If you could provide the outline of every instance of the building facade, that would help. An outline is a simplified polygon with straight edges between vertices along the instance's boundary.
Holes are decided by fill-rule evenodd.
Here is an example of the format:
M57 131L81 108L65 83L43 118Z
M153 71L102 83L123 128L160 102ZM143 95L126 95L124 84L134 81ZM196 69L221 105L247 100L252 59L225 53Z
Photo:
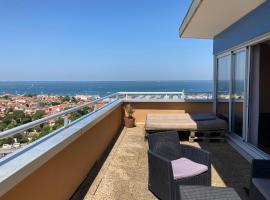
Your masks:
M234 1L194 0L180 28L180 37L213 39L214 69L214 95L215 99L214 108L214 112L220 117L226 120L229 125L229 130L228 137L238 150L250 158L257 158L268 159L270 154L270 93L268 88L270 85L270 55L270 1L266 0L242 0Z

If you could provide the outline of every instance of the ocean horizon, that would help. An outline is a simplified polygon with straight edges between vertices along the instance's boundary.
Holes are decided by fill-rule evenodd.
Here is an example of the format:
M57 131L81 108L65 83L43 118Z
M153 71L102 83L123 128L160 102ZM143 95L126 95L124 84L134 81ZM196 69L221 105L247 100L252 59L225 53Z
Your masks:
M113 93L122 91L127 92L178 92L182 91L189 92L206 92L208 93L213 91L213 80L171 80L167 81L0 81L0 95L3 95L5 93L10 93L14 95L37 94L45 94L66 95L71 96L78 95L94 95L105 96Z

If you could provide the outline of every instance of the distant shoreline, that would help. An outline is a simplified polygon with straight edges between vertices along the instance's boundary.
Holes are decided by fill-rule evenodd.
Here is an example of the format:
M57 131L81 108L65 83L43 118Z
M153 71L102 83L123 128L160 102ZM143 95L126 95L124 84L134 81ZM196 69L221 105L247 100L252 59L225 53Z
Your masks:
M186 92L212 92L213 85L213 81L209 80L199 80L191 81L185 80L179 81L175 81L169 80L171 81L0 81L0 95L3 95L5 93L10 93L14 95L39 94L61 95L64 96L87 95L91 95L106 96L120 91L133 92L174 92L179 92L184 90Z
M114 80L110 81L106 80L107 81L103 80L88 81L86 80L70 81L64 81L66 80L61 81L57 80L46 80L42 81L36 80L31 80L29 81L0 81L0 83L3 82L16 82L14 83L19 82L180 82L178 81L185 82L192 82L209 81L214 81L212 80Z

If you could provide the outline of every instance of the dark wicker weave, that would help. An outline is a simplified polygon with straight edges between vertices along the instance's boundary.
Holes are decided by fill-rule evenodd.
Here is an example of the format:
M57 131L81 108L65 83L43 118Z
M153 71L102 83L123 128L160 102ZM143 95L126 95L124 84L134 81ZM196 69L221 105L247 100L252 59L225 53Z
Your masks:
M241 200L241 199L238 194L237 194L233 188L226 188L216 187L198 186L180 186L180 192L181 200Z
M211 168L210 153L204 150L187 145L179 144L179 138L177 132L173 131L169 131L167 132L162 132L149 135L148 138L149 147L148 154L149 176L149 189L159 198L163 200L170 200L179 199L179 185L200 185L211 186ZM192 177L174 180L173 175L171 161L181 158L181 157L185 157L195 162L209 166L208 167L208 171L202 174Z
M270 198L270 191L269 193L270 187L270 160L258 160L254 159L252 163L252 168L250 186L250 199L253 200L269 200ZM259 187L256 183L260 182L260 180L262 184L259 185L264 187ZM267 181L268 183L265 182Z

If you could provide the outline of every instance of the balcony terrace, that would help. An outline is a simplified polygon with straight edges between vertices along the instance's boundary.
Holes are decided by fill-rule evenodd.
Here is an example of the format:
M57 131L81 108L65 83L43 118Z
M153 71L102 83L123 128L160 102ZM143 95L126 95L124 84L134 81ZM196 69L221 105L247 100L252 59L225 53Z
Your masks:
M139 93L135 94L120 93L103 99L108 103L102 108L98 109L54 132L5 157L0 160L0 199L82 199L157 199L148 189L148 184L147 142L144 137L144 124L147 113L167 113L190 112L212 112L212 101L208 95L196 99L188 98L182 93L161 93L147 94ZM233 187L243 199L248 199L243 188L248 186L249 182L250 166L249 162L244 158L227 142L202 142L188 143L184 136L180 142L206 149L212 153L212 186ZM131 103L135 110L134 116L136 120L137 126L129 129L123 127L123 107L127 103ZM14 134L19 128L1 134L5 135ZM31 125L26 125L21 129L26 130ZM61 113L56 116L65 115L67 113ZM42 123L42 120L34 124ZM77 109L72 107L73 111Z
M94 181L90 187L84 185L84 192L80 191L74 199L97 200L104 199L157 199L148 189L148 172L147 153L148 145L144 138L144 129L143 125L138 125L137 127L128 129L124 128L113 148ZM222 187L233 187L243 199L248 199L243 188L248 187L249 181L250 164L227 143L214 142L212 143L196 142L191 145L208 150L212 153L212 185ZM191 144L186 141L183 141L184 144ZM84 197L85 190L87 191Z

